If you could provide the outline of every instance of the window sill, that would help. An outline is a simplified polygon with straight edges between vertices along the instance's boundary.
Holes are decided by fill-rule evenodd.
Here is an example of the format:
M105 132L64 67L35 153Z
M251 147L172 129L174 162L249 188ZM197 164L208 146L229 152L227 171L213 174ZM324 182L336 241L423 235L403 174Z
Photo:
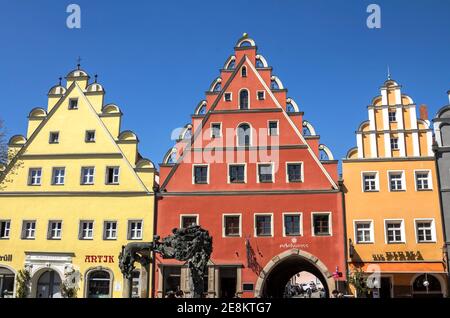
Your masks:
M428 189L418 189L415 191L420 192L430 192L434 190L430 188Z
M356 242L357 245L369 245L374 244L373 240L372 242Z
M128 238L129 241L141 241L144 239L142 238Z
M47 238L47 240L52 241L60 241L63 239L61 238Z
M81 241L91 241L94 239L92 238L80 238Z
M418 241L417 244L435 244L438 242L434 241Z
M227 238L239 238L242 236L239 234L235 235L225 235L222 237Z
M271 234L267 235L257 235L254 237L259 238L271 238L274 236Z
M11 238L7 237L0 237L0 240L8 240Z
M105 238L102 240L107 241L117 241L117 238Z
M302 183L305 181L301 180L288 180L287 183Z
M297 234L286 234L283 236L288 237L303 237L303 235L299 233Z
M94 183L82 183L79 185L84 186L94 185Z
M229 184L246 184L246 182L244 181L230 181Z
M121 184L119 183L105 183L105 185L109 185L116 186Z
M42 185L40 184L28 184L28 186L34 187L38 187Z
M406 244L406 242L404 241L400 241L402 242L387 242L387 244L391 245L402 244Z
M194 182L195 185L206 185L209 183L205 182Z
M22 240L28 240L31 241L36 239L34 238L22 238Z
M311 236L316 237L330 237L333 235L329 234L314 234Z
M362 192L367 193L377 193L381 191L377 190L365 190Z

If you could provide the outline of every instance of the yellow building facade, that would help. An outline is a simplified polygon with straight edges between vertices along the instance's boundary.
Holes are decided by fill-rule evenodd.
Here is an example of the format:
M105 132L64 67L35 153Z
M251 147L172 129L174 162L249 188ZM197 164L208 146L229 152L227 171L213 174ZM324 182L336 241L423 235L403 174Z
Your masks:
M356 132L357 146L349 151L343 162L342 170L345 198L349 269L351 273L363 271L367 277L367 282L373 297L439 297L447 295L446 272L443 249L444 245L435 159L432 149L433 136L425 105L418 110L412 98L402 93L402 86L389 78L381 87L381 94L373 99L368 108L369 120L362 123Z
M151 161L142 157L138 150L138 137L131 131L121 131L122 113L117 105L104 103L105 90L96 80L91 82L89 75L79 67L66 76L66 85L59 84L49 89L47 109L36 108L31 111L28 118L28 130L26 136L13 136L9 142L10 162L3 168L5 177L2 181L0 191L0 279L1 297L13 297L17 295L19 270L26 270L31 276L26 288L28 297L48 298L65 296L68 290L78 289L77 296L94 298L126 296L128 288L132 288L133 297L148 297L151 284L151 268L136 268L131 286L124 280L118 265L118 256L123 245L135 241L152 241L153 227L155 168ZM68 288L61 290L62 285Z

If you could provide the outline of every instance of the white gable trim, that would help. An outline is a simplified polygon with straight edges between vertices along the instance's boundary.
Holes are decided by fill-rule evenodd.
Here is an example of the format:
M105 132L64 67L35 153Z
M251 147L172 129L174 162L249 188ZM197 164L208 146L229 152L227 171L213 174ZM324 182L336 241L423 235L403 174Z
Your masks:
M323 166L313 151L300 132L295 125L292 120L286 113L282 106L279 103L271 91L253 65L250 61L246 55L246 61L261 83L272 99L275 103L277 107L283 109L282 113L291 125L294 130L297 134L300 139L307 147L307 148L314 160L328 179L334 189L338 189L337 185Z

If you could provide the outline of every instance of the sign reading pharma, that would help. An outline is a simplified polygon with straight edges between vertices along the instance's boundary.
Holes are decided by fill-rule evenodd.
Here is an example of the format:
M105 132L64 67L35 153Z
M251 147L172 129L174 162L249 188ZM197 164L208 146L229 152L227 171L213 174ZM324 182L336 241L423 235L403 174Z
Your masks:
M0 255L0 262L12 262L13 258L13 255L11 254L6 254L4 255Z

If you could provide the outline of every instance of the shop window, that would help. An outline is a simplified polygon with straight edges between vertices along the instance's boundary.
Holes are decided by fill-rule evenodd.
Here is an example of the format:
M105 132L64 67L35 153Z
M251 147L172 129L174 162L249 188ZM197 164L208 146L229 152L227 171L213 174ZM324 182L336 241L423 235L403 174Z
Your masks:
M14 273L10 270L4 267L0 267L0 298L13 298L14 289L15 281L15 277Z
M87 280L87 298L111 298L111 275L108 271L102 270L94 270L88 273Z

